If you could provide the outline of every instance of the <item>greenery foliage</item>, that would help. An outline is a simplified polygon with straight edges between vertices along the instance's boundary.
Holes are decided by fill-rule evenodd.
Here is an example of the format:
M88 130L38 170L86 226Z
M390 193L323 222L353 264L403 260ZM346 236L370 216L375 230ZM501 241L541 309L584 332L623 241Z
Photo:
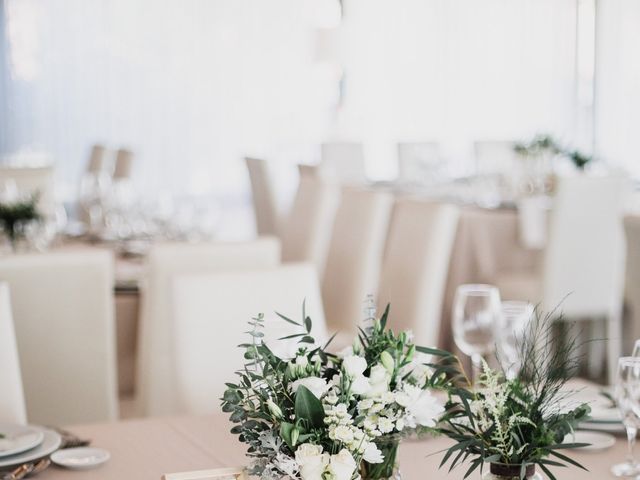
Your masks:
M584 468L560 451L586 445L563 443L565 436L590 414L589 405L583 404L570 408L569 395L563 388L569 378L574 374L578 364L575 355L577 348L575 337L571 337L559 346L553 344L551 334L552 320L551 315L542 316L536 309L530 332L519 347L523 367L516 379L506 381L502 372L495 371L485 364L479 387L472 390L468 385L452 388L447 410L440 432L455 440L456 444L447 451L441 463L441 467L450 461L450 469L470 459L465 478L485 463L495 463L520 467L520 477L524 479L527 466L537 464L552 480L556 479L548 467L573 465Z
M248 445L247 455L253 458L251 472L263 479L301 479L350 480L359 476L366 479L388 478L396 462L397 444L401 435L425 429L434 429L444 408L428 391L432 389L449 389L453 358L448 352L415 346L408 332L394 333L386 328L389 308L368 330L362 330L351 348L338 356L327 351L328 344L319 347L312 335L312 320L306 315L303 303L302 319L298 322L279 314L282 319L299 328L301 332L279 339L283 341L296 341L298 346L294 358L281 358L262 340L267 326L263 314L251 319L249 335L252 342L241 344L247 364L237 374L237 382L228 384L222 400L222 409L230 414L230 420L236 425L230 430Z
M36 194L25 200L21 200L14 202L10 202L0 203L0 224L12 243L18 238L20 230L20 223L38 220L41 218L37 210L37 202L39 196Z
M515 143L514 151L519 154L525 156L534 156L549 153L555 155L562 155L571 160L578 169L584 169L588 163L592 161L593 157L583 153L575 149L571 149L563 146L555 139L551 136L546 134L541 134L536 136L528 142Z

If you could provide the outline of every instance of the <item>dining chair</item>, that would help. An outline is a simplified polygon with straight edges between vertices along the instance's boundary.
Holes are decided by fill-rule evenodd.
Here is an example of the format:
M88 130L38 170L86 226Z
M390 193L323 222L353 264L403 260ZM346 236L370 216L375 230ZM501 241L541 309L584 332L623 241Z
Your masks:
M297 165L299 176L301 178L305 177L318 178L321 174L319 165L302 164Z
M247 480L248 478L245 469L242 467L232 467L230 468L221 468L217 469L196 471L167 474L162 476L162 480Z
M220 401L225 389L225 382L233 382L235 378L234 372L243 368L245 362L242 349L237 345L251 341L246 331L252 327L247 323L259 314L264 314L265 327L263 340L280 358L287 359L294 356L299 346L310 346L295 339L277 341L281 337L302 332L303 328L291 324L278 317L275 312L279 312L294 321L301 322L303 308L314 324L311 331L319 345L327 341L326 328L316 272L312 264L286 264L275 269L182 275L176 278L173 293L173 312L176 327L172 339L175 351L177 379L176 391L180 399L179 413L202 414L220 412Z
M441 322L441 314L451 255L456 234L459 215L459 208L451 204L438 203L412 198L403 198L396 201L393 208L383 264L377 303L380 313L390 304L390 314L389 327L396 331L412 330L416 344L427 346L437 346Z
M0 396L0 422L23 424L27 423L26 410L20 365L14 328L8 284L0 281L0 366L0 388L2 392Z
M442 167L443 163L438 142L401 142L397 144L398 152L398 180L405 182L424 182L432 179L431 177L438 174L438 170Z
M282 232L282 258L284 262L312 262L315 266L321 279L322 278L328 250L335 213L340 197L339 187L334 183L328 180L302 176L300 180L290 213Z
M18 194L23 195L38 194L38 199L37 203L39 212L43 214L52 214L55 210L54 183L54 170L53 166L48 165L46 166L0 166L0 185L10 182L14 182Z
M152 247L146 260L146 279L141 286L141 307L136 374L135 400L137 413L141 415L168 415L176 412L174 356L171 339L175 332L176 327L172 304L173 282L176 276L181 274L223 271L269 269L277 267L280 262L280 245L278 239L271 237L263 237L253 241L241 242L216 242L193 244L159 244Z
M594 375L603 363L595 353L600 345L606 346L609 380L613 381L618 358L621 354L622 342L622 331L621 322L625 257L622 207L628 184L627 179L615 176L605 177L580 175L558 178L549 219L549 235L540 271L527 274L508 272L499 272L495 283L499 287L503 300L526 300L541 305L543 311L550 312L555 310L567 319L605 320L606 332L599 333L600 324L593 322L593 339L606 338L606 342L591 342L590 369Z
M66 425L115 420L118 416L113 288L114 281L112 253L104 250L83 248L79 250L34 254L17 254L0 259L0 279L9 285L28 417L31 423L49 425Z
M276 236L280 234L280 213L278 207L274 184L269 169L268 162L263 159L246 157L245 162L248 170L251 186L256 227L258 235L274 235Z
M113 177L114 181L129 179L131 177L131 173L133 166L134 153L129 150L125 149L119 149L116 153L115 162L113 172Z
M322 293L323 303L329 329L334 332L341 331L341 335L352 336L357 332L357 327L363 316L364 300L368 294L376 294L385 243L393 201L393 194L348 187L344 187L342 191L341 199L335 217L322 285Z
M476 164L476 173L479 175L500 175L504 176L512 173L516 156L514 149L514 142L508 141L491 141L478 141L474 142L474 149Z
M348 183L361 183L366 180L365 167L364 152L362 143L356 142L326 142L321 144L321 160L320 167L324 175L339 182Z
M107 170L107 162L106 155L107 151L104 146L99 144L92 145L92 147L89 159L87 166L86 172L90 174L97 175Z
M625 291L625 305L629 310L629 321L628 325L631 334L625 347L625 353L630 354L632 350L634 339L640 338L640 215L635 214L625 216L624 221L626 244L626 268Z

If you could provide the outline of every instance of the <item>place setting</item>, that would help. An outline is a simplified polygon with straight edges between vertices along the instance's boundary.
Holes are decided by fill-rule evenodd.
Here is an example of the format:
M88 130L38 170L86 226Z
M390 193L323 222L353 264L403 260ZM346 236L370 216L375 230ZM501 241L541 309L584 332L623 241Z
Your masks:
M0 423L0 480L18 480L27 476L33 476L44 471L52 465L72 469L86 469L98 467L109 460L110 453L103 449L87 447L91 442L80 438L67 431L37 426Z

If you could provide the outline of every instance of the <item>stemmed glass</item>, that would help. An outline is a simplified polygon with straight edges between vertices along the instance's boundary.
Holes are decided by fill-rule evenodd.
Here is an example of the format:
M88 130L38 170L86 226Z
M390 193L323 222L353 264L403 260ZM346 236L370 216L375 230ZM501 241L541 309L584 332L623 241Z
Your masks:
M528 302L522 301L506 301L501 303L501 315L498 332L498 359L508 379L512 379L517 376L522 366L520 353L534 310L533 305Z
M620 411L627 435L628 443L628 451L627 458L625 462L614 465L611 470L614 475L620 477L632 477L640 474L640 466L634 457L633 450L635 444L636 436L640 419L638 415L640 408L640 358L634 357L621 357L618 362L618 366L615 393L618 407Z
M492 353L495 347L495 332L500 320L501 312L500 294L497 288L491 285L475 284L467 284L458 286L456 291L453 310L453 327L454 339L457 346L463 353L471 357L473 368L473 381L475 385L480 377L483 356Z

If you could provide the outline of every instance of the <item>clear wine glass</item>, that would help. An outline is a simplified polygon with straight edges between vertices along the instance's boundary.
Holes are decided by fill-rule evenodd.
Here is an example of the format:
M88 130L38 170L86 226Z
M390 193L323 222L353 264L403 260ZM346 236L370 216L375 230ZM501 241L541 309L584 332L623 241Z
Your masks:
M618 477L633 477L640 474L640 466L636 460L633 451L640 419L638 415L640 408L640 358L634 357L621 357L618 362L617 376L615 389L616 401L622 417L626 432L628 441L628 451L626 461L613 466L611 470L614 475Z
M495 333L501 317L501 307L499 290L494 286L479 284L465 284L457 287L453 309L453 327L454 339L457 346L463 353L471 357L473 368L473 381L476 385L481 372L483 356L492 353L495 348Z
M517 376L522 366L521 364L520 351L534 311L534 307L531 303L523 301L506 301L501 303L501 316L497 336L498 358L507 378L512 379Z

